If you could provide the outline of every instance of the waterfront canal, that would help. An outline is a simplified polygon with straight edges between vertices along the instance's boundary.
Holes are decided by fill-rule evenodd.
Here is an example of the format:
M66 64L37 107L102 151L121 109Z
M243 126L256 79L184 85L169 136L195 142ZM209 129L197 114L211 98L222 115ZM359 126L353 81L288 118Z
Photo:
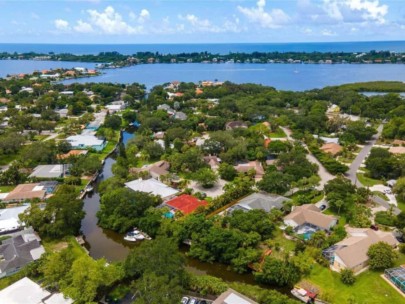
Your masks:
M107 229L100 228L97 224L98 220L96 214L100 207L100 196L97 189L99 182L112 176L112 166L115 162L114 155L110 155L105 161L102 173L94 187L94 192L84 198L84 208L86 215L82 222L81 229L85 239L86 243L85 245L92 257L96 259L105 257L108 261L123 261L129 253L131 248L140 244L138 243L130 243L123 240L123 235ZM238 274L228 269L226 265L218 264L205 263L198 260L186 257L186 269L191 272L197 274L207 274L221 278L227 282L239 282L243 283L256 284L252 274ZM129 139L133 137L133 133L123 132L122 139L125 145ZM185 245L181 250L184 254L188 249Z

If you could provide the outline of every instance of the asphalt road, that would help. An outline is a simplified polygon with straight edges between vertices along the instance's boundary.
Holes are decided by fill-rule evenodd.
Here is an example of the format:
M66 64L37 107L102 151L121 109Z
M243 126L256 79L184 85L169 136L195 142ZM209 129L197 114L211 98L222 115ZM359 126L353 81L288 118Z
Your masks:
M377 129L377 134L375 134L371 140L366 143L355 159L350 166L349 170L346 174L346 177L351 180L354 185L358 187L364 187L357 178L357 172L360 166L365 159L368 155L373 147L380 136L383 129L382 123ZM401 210L385 201L385 200L377 196L372 196L371 199L376 203L382 206L388 210L391 207L393 207L393 212L398 215L401 211Z
M360 167L360 166L371 150L380 136L383 129L383 125L381 123L377 129L377 134L375 134L371 140L366 143L355 159L350 166L349 170L346 174L346 177L350 179L353 184L357 186L362 186L362 185L357 179L357 175L356 177L357 172Z

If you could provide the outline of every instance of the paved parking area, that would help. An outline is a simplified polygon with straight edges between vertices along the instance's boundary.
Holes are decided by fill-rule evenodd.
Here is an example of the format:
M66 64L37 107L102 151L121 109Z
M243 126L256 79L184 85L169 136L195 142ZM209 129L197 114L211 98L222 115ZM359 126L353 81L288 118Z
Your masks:
M208 188L208 189L203 187L196 182L195 181L191 181L190 185L188 186L194 190L194 192L198 192L207 193L205 194L209 197L215 198L223 194L224 192L223 188L226 183L226 181L221 179L219 179L216 184L212 188Z

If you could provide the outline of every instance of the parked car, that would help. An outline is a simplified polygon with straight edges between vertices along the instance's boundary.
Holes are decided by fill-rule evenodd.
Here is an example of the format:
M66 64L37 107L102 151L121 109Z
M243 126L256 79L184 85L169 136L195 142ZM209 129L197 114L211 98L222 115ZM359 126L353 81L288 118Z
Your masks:
M318 208L322 211L326 209L326 205L322 205Z
M380 230L379 229L377 225L371 225L370 228L376 231Z
M191 298L189 302L187 303L190 304L197 304L197 300L195 298Z
M189 298L187 297L183 297L181 300L181 304L187 304L189 302Z

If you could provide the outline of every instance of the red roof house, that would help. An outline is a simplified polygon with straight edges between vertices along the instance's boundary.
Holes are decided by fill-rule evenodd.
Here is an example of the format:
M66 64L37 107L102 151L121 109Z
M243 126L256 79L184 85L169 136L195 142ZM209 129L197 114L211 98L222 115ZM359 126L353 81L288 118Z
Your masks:
M205 206L208 204L205 200L200 201L195 197L191 195L185 194L183 194L179 196L174 198L173 199L166 202L166 205L176 210L180 211L185 215L189 214L193 212L200 206Z

